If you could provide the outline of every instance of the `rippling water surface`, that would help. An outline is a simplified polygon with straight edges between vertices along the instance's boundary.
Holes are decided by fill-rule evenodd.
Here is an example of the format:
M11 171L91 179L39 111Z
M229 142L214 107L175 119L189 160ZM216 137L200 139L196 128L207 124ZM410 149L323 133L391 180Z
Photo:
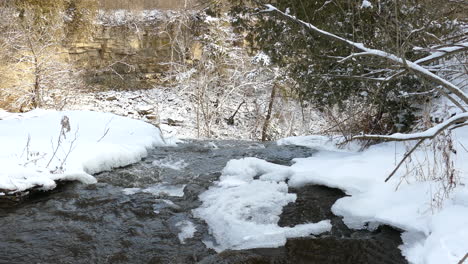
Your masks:
M220 172L228 160L246 157L257 157L277 164L290 165L291 158L313 156L315 151L307 148L292 146L277 146L272 143L262 143L238 141L189 141L178 146L153 149L147 158L136 164L97 175L99 183L95 185L85 185L77 183L65 183L52 192L36 194L26 201L11 208L0 209L0 263L240 263L354 263L406 263L397 247L401 244L400 233L388 227L381 228L373 232L348 230L340 220L329 211L334 201L344 195L341 191L319 186L311 186L289 191L298 193L298 201L285 207L279 223L283 226L291 226L307 222L315 222L325 219L332 219L333 227L332 231L317 238L290 239L285 247L274 249L259 249L218 253L205 247L202 240L209 238L207 227L203 221L192 217L191 210L199 206L198 195L207 189L220 176Z

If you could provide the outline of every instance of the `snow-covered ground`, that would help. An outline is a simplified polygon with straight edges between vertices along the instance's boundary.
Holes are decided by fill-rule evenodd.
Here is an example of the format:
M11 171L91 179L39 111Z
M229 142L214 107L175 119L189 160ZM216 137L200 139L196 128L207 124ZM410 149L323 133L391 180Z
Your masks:
M203 123L197 123L197 107L192 90L182 85L173 87L156 87L151 89L139 90L95 92L86 92L74 91L67 101L64 109L71 110L88 110L113 113L119 115L142 120L159 126L165 137L190 138L207 139ZM261 132L267 110L269 94L262 94L255 97L232 96L225 101L222 107L216 110L217 117L211 124L211 139L231 139L258 140L261 136ZM327 128L327 124L317 111L305 106L303 112L298 102L277 99L272 116L279 116L270 120L270 128L271 134L275 139L294 135L302 135L318 133ZM240 108L233 125L229 125L226 121L236 110L244 99L245 103ZM303 122L302 113L305 117Z
M8 193L21 192L36 187L46 191L55 188L57 180L76 180L86 183L95 183L96 179L91 175L96 173L136 162L147 155L147 149L160 145L166 145L175 143L163 139L159 129L153 125L140 121L111 114L86 111L68 111L62 112L56 111L37 110L22 114L14 114L3 111L0 112L0 168L0 196Z
M404 231L402 235L403 245L399 248L411 264L425 264L458 263L468 252L468 150L468 127L457 130L454 135L457 152L454 156L456 186L448 193L444 192L443 183L440 179L442 156L434 156L433 149L421 147L413 156L413 160L407 169L401 168L395 176L386 183L385 179L405 153L408 147L403 143L384 143L373 146L362 152L332 148L334 143L321 136L296 137L280 140L278 144L294 144L320 149L313 157L297 159L291 167L282 166L254 158L229 161L218 183L200 196L204 204L195 211L195 215L202 218L208 223L217 243L211 246L218 250L247 248L283 245L292 230L295 237L323 232L328 230L327 222L298 226L287 230L276 225L283 206L295 200L294 194L287 193L288 186L299 187L308 184L323 185L344 190L349 196L338 200L332 207L333 213L342 217L347 226L354 229L374 229L383 224L391 225ZM428 163L436 166L440 170L428 171ZM422 168L416 177L414 171Z
M335 214L343 217L345 224L354 229L373 229L382 224L387 224L403 230L401 251L411 264L423 264L457 263L468 251L468 162L468 126L454 131L452 136L456 151L452 156L454 164L456 185L447 195L442 192L442 181L438 179L440 171L424 171L428 164L441 166L440 152L434 156L433 148L421 148L414 153L411 164L406 168L401 168L388 183L383 182L409 147L402 143L384 143L373 146L362 152L356 151L356 146L338 150L334 145L338 139L331 140L322 136L307 136L286 138L277 142L281 145L294 144L315 148L319 150L313 157L296 159L291 167L274 164L255 158L228 161L219 180L208 190L199 197L203 204L193 211L194 215L206 221L216 241L204 241L207 245L218 251L262 247L275 247L283 245L287 238L315 235L331 230L330 220L324 219L318 223L306 223L292 227L278 227L278 221L283 207L296 199L296 195L288 192L288 187L298 187L308 184L317 184L343 189L349 196L338 200L331 209ZM86 111L54 111L37 110L23 114L15 114L0 111L0 167L0 195L27 190L35 187L45 190L54 189L57 180L76 180L86 183L95 183L93 173L136 162L146 155L148 148L175 143L164 140L157 127L144 122L111 114ZM182 196L184 186L169 186L162 184L145 189L130 189L124 190L130 195L137 192L165 193L171 196ZM188 221L179 225L181 243L192 237L196 229ZM172 166L183 167L183 162L169 159L156 162L153 166ZM162 200L161 205L155 207L155 213L161 207L174 205Z
M319 184L342 189L351 197L340 198L331 209L336 215L344 216L344 221L350 228L374 228L380 224L387 224L404 230L402 237L404 243L401 247L402 253L411 263L420 264L458 263L468 251L468 162L468 152L463 146L468 145L468 128L458 129L455 133L457 153L454 158L455 166L459 178L457 185L443 201L438 204L442 189L441 181L431 180L431 172L427 171L426 178L417 180L410 175L406 175L404 167L388 182L384 184L384 179L389 175L406 150L404 143L384 143L376 145L363 152L340 152L322 151L313 157L305 159L295 159L296 163L291 168L294 172L288 184L295 187L301 186L305 184ZM413 163L408 169L415 169L422 164L433 164L443 160L430 160L434 157L431 150L420 150L414 154ZM300 138L298 144L303 145L308 143L305 138ZM432 175L437 178L442 175Z

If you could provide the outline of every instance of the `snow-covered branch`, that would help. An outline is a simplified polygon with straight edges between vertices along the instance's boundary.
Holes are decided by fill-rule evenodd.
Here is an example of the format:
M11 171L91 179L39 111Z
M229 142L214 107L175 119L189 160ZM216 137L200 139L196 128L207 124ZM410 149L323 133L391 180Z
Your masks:
M460 43L440 48L434 49L431 52L431 54L423 58L417 60L413 63L420 64L425 64L433 62L444 58L445 57L458 53L464 52L468 51L468 42L463 42L465 43Z
M301 20L289 14L284 12L269 4L266 4L267 9L263 12L275 12L293 21L302 25L306 28L314 32L322 35L330 39L338 41L361 51L360 53L352 54L347 58L363 55L368 55L382 58L389 61L397 64L413 72L418 75L427 79L445 88L458 97L466 104L468 104L468 97L460 88L426 69L417 63L401 58L396 55L381 50L369 48L362 43L358 43L326 31L320 29L311 24ZM457 50L463 50L464 45ZM453 49L452 52L454 52L458 49ZM463 107L462 111L466 111Z
M454 124L460 124L466 122L468 119L468 113L463 113L454 116L447 120L425 131L417 133L407 134L396 133L391 135L363 135L355 136L351 139L355 140L357 139L374 140L399 141L418 140L427 139L431 139Z

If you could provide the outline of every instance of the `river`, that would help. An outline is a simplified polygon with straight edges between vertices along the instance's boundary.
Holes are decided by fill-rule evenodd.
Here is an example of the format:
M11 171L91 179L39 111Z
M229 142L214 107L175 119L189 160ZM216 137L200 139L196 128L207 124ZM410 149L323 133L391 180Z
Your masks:
M35 193L19 204L0 209L0 263L196 263L277 263L356 264L365 263L374 264L407 263L398 248L401 243L400 232L385 225L372 232L365 230L350 230L343 223L340 218L332 214L330 209L334 202L346 194L336 189L312 185L288 190L297 194L297 201L284 207L279 224L286 226L331 219L333 226L332 231L315 237L289 239L284 247L279 248L216 252L206 247L203 241L211 239L206 223L192 216L191 210L201 206L198 196L212 185L218 178L227 161L244 157L257 157L276 164L289 165L294 157L307 157L318 153L312 149L295 146L278 146L273 143L264 143L241 141L187 141L177 147L162 147L151 150L148 157L136 164L95 175L99 182L93 186L76 183L61 183L55 191ZM193 236L180 240L183 223L191 223L196 229Z

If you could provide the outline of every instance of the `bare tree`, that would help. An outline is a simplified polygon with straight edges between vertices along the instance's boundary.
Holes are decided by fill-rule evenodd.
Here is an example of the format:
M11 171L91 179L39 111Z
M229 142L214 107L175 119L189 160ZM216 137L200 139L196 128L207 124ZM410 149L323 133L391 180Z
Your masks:
M67 60L67 54L62 46L65 36L63 17L59 14L43 14L34 7L26 6L18 9L13 6L6 6L1 9L9 14L7 19L11 22L6 25L2 23L7 33L2 36L2 41L4 48L3 56L8 64L8 70L6 74L11 76L13 75L17 76L15 82L9 87L5 87L6 92L10 97L17 98L14 102L20 110L26 110L31 106L32 108L45 106L45 98L48 97L51 90L58 89L66 91L81 84L77 77L77 72ZM60 97L63 97L63 91Z

